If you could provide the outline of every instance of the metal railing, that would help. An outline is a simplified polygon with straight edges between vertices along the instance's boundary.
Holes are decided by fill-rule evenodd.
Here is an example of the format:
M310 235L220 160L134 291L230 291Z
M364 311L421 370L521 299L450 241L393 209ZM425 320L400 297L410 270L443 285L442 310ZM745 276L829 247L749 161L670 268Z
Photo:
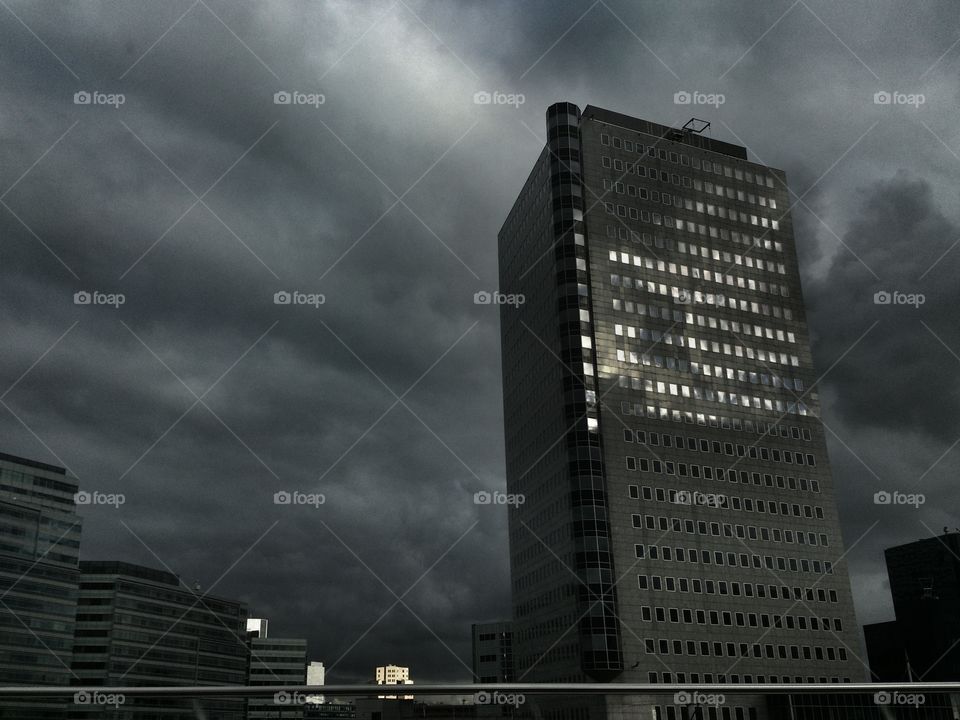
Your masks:
M812 694L845 695L875 693L960 693L960 682L916 682L905 683L716 684L584 683L465 683L418 685L339 684L335 685L189 686L0 686L0 698L57 698L72 697L79 693L120 694L129 697L268 697L281 693L296 693L307 695L372 697L384 695L474 695L493 692L532 695L660 695L680 693L715 693L732 696L743 695L799 695Z

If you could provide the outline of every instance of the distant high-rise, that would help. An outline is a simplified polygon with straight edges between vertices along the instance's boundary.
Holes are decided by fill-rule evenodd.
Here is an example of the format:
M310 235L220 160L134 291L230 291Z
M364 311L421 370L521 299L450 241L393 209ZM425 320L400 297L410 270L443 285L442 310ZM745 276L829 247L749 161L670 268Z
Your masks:
M306 685L321 687L325 684L325 670L323 662L311 661L307 667L307 672ZM324 695L309 695L305 701L309 704L320 704L324 703Z
M0 618L0 685L69 685L79 576L78 566L82 519L76 514L75 495L78 491L77 481L67 476L64 468L0 453ZM21 703L6 700L0 714L5 720L64 718L66 702L52 701Z
M499 234L502 355L508 493L524 494L526 502L509 510L514 660L516 681L715 682L844 682L865 679L847 571L836 563L844 554L817 392L784 173L748 160L745 148L701 136L702 122L676 129L599 108L557 103L546 111L547 141Z
M248 618L246 622L246 629L248 638L261 637L268 637L268 620L264 618Z
M80 562L81 577L76 623L76 635L71 684L87 686L218 685L246 685L248 661L245 635L247 608L245 604L201 593L193 594L181 586L178 577L168 572L122 562ZM194 701L185 699L127 698L122 708L124 718L194 718ZM232 698L204 699L201 705L209 716L229 720L245 720L245 700ZM76 706L71 712L71 718L104 718L105 709L92 704Z
M945 532L941 535L886 549L885 555L896 620L864 626L870 668L877 682L927 681L931 682L960 681L960 532Z
M285 685L285 686L302 686L307 684L307 643L306 639L279 638L261 636L250 638L250 654L249 685L254 686ZM303 717L303 711L306 697L294 692L288 693L282 692L273 697L250 698L248 702L248 720L257 720L280 717L294 719Z
M472 665L475 681L484 683L493 682L508 683L514 681L512 638L512 624L508 622L472 624Z

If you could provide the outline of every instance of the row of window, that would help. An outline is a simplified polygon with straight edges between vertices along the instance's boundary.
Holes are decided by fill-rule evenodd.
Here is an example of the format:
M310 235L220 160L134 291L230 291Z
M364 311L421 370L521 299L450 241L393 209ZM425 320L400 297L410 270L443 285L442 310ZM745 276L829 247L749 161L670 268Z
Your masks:
M723 282L722 273L697 266L688 266L671 262L648 257L646 258L623 251L610 250L608 257L609 261L630 264L647 269L710 281ZM784 264L752 258L749 254L745 259L742 255L716 251L711 252L706 246L688 245L680 243L691 249L693 255L699 247L703 258L710 259L710 255L714 253L719 257L723 257L726 264L730 267L737 265L745 265L749 268L765 272L775 272L779 274L786 274L786 268ZM738 287L745 288L748 284L744 278L739 276L732 276ZM726 260L730 257L734 258L732 264Z
M655 236L645 232L641 233L636 231L627 232L628 228L621 223L621 225L605 224L607 237L628 240L648 246L674 251L680 245L684 245L683 241L676 241L672 238L659 234ZM783 244L779 241L772 241L762 236L757 236L721 228L720 233L720 239L742 245L748 248L751 255L761 249L783 252Z
M687 478L723 481L728 478L735 483L738 471L730 469L725 472L723 468L682 462L664 461L658 458L652 459L625 456L625 468L630 471L651 472L657 474ZM753 484L761 486L760 473L753 472ZM767 487L773 487L773 476L769 474L763 474L767 482ZM741 480L749 481L749 471L741 470ZM777 476L782 482L783 476Z
M820 486L817 480L808 480L804 477L796 478L792 476L773 475L768 473L753 472L745 470L726 469L719 467L700 466L699 476L691 470L689 477L708 479L714 479L721 482L726 481L747 485L764 486L768 488L776 487L782 490L787 489L820 493ZM639 500L637 485L631 485L630 496ZM633 431L627 429L623 431L625 436Z
M623 195L728 220L778 230L779 221L748 213L722 205L704 202L664 191L649 189L643 186L623 183L622 175L617 179L602 178L601 183L604 198L611 192L617 195ZM757 196L727 187L727 198L747 202L754 205L758 204ZM698 181L691 182L690 177L673 175L673 184L689 188L693 185L701 185ZM776 200L760 195L759 206L776 210ZM636 165L636 174L642 177L648 177L648 172L642 165ZM672 178L666 172L660 172L660 181L667 182ZM655 168L649 168L649 178L656 180L657 176ZM716 185L717 195L724 198L724 188ZM603 157L603 167L610 168L609 158ZM624 170L623 165L616 167L618 161L614 161L614 170ZM627 163L626 173L633 172L631 164ZM700 191L702 186L693 188Z
M682 532L695 535L757 540L772 538L769 529L765 538L756 526L732 525L728 523L697 521L690 519L634 514L631 521L634 528L665 532ZM724 564L734 567L775 570L822 574L833 574L833 567L830 561L811 560L800 558L741 553L737 554L730 552L725 555L715 552L712 559L725 561L717 564ZM707 564L711 562L709 553L702 552L697 556L700 563ZM771 502L769 507L775 506Z
M620 323L614 323L614 336L657 342L710 352L776 364L799 366L799 357L753 347L719 342L696 336L679 334ZM670 312L668 307L636 303L638 314L645 314L654 319L673 320L674 325L687 321L691 326L695 319L699 327L713 329L782 342L781 336L792 342L796 342L794 333L756 325L744 324L715 317L677 311ZM668 358L668 369L680 369L686 373L688 365L699 375L701 364L680 359ZM633 311L634 303L628 301L624 307L629 312ZM763 372L757 375L760 384L771 384L763 381ZM662 363L655 360L661 356L654 355L656 367L662 367ZM705 369L702 374L711 375L711 370ZM583 347L590 347L592 343L585 343ZM716 376L723 376L718 369ZM615 308L619 301L614 300ZM780 363L781 355L785 360ZM703 368L710 368L705 363Z
M803 390L803 380L749 370L689 361L683 358L650 354L631 350L622 350L617 348L617 358L619 362L677 371L693 375L755 385L763 385L775 388L784 388L792 390ZM642 390L645 384L639 376L635 376L636 382L624 383L623 387L630 387L635 390ZM699 344L701 348L706 347L702 352L711 352L713 341L701 340ZM641 329L641 340L647 340L659 334L656 330L649 334ZM692 350L697 348L697 339L687 336L686 340ZM774 354L764 351L764 355L769 357ZM726 344L717 343L717 347L726 347ZM591 347L585 342L581 341L583 347ZM653 381L651 377L643 379ZM660 342L661 337L654 342Z
M784 365L788 364L798 367L800 363L798 356L790 356L788 361L786 354L760 349L755 350L735 345L723 345L715 342L706 346L702 340L699 344L703 351L721 352L721 348L728 347L729 351L723 350L724 354L759 359L763 358L767 361ZM701 304L715 305L722 307L724 303L724 296L697 292L687 295L680 295L691 291L673 286L648 282L646 290L672 297L675 301L688 300ZM753 328L749 334L776 342L785 342L786 335L785 331L761 326L742 324L732 321L729 327ZM619 298L612 298L612 310L619 312L632 312L633 301L624 301ZM667 332L662 334L664 342L670 345L683 343L674 343L673 336ZM742 300L740 302L742 311L749 311L751 306L757 304ZM651 336L655 341L660 342L662 331L652 329ZM619 276L611 275L611 284L620 286ZM733 298L728 298L731 309L736 310L737 301ZM637 289L643 289L642 283L638 280ZM692 349L697 349L697 344L687 344ZM687 313L683 313L686 320ZM641 303L635 303L639 307Z
M816 680L811 676L797 676L755 675L756 683L786 684L793 683L850 683L850 677L820 677ZM754 676L749 674L742 675L736 674L722 674L704 673L702 676L698 673L689 673L690 683L700 683L702 678L703 684L713 684L715 677L718 684L739 684L742 676L743 683L750 684L754 682ZM648 681L653 684L661 683L668 684L675 682L682 684L686 682L687 674L682 672L662 672L650 671L648 675ZM668 720L673 720L676 716L676 706L667 706L667 714L658 716L657 720L664 717ZM716 720L715 708L710 707L709 720ZM724 720L729 720L729 716L724 713ZM697 720L701 720L702 716L695 716ZM752 716L754 708L750 708Z
M734 532L737 538L780 543L829 547L827 534L787 530L776 527L733 525L732 533L727 533L730 524L723 523L724 536L732 537ZM726 508L727 497L715 494L685 491L681 491L679 501L674 495L673 504L694 504L707 508ZM792 504L757 501L757 508L766 507L772 515L789 516L792 508L794 517L802 517L798 513L800 506ZM683 552L678 553L677 561L685 561L688 557L690 562L707 564L711 562L709 551L700 551L692 550L685 557ZM714 564L724 565L724 557L720 551L713 551ZM735 553L727 553L726 564L737 567L737 559ZM698 534L707 535L707 521L698 521ZM744 567L749 567L749 557L744 553L740 558L739 564ZM812 519L810 506L804 505L802 516L807 519ZM672 560L671 554L668 547L665 556L655 557L651 559ZM822 508L816 507L817 519L823 519ZM634 527L638 529L638 515L633 515ZM635 548L637 553L643 553L643 546L638 544ZM720 526L711 535L720 536ZM710 530L714 531L716 523L711 523ZM768 568L773 569L771 560ZM692 527L694 520L688 520ZM742 511L742 505L736 509ZM638 558L644 555L638 554Z
M729 268L736 266L744 266L750 269L769 273L786 274L786 267L784 263L741 255L681 241L677 243L678 253L723 263ZM676 274L684 276L711 281L711 274L716 278L720 278L723 273L698 266L692 266L688 269L686 265L679 265L675 263L653 258L643 258L625 251L609 250L609 261L631 264L631 259L634 266ZM735 281L740 288L746 287L744 278L739 278ZM723 282L722 278L716 282Z
M647 443L654 446L673 447L695 451L720 453L721 449L718 441L679 434L660 433L653 431L632 431L625 428L623 441ZM811 441L810 429L793 426L769 424L747 420L746 425L746 432L755 432L759 435L768 435L775 437L791 438L795 440ZM711 416L711 427L718 427L739 432L744 430L744 424L741 419L722 417L718 424L715 416ZM762 452L761 458L766 459Z
M724 552L716 550L712 551L693 548L676 547L665 545L650 545L636 544L634 548L637 559L661 560L667 562L688 562L697 564L738 567L749 567L749 556L745 553ZM808 532L777 528L759 528L760 539L772 542L815 546L820 545L825 547L829 544L825 533ZM750 539L757 540L756 531Z
M787 508L787 504L729 495L646 486L631 485L628 490L631 498L651 501L666 502L673 504L702 505L708 508L726 509L741 512L767 513L767 508L774 510L770 514L784 516L791 514L795 517L800 517L798 513L801 506L790 504L795 511L791 513L782 512ZM761 527L760 539L794 544L794 530L784 530L782 536L779 528L773 528L772 535L763 532ZM824 515L822 507L817 506L802 505L802 517L809 519L823 519ZM816 546L818 542L817 535L811 532L806 532L806 541L802 531L796 531L796 543ZM819 536L819 545L828 546L827 536L821 532Z
M785 449L771 448L754 444L749 446L739 443L701 438L687 437L685 444L683 435L661 434L651 431L624 429L624 441L642 444L652 446L673 447L695 452L719 454L787 464L803 465L817 467L816 458L812 453L805 453Z
M607 214L653 224L654 225L683 230L689 233L716 238L721 238L720 228L714 226L676 218L670 215L666 215L641 208L629 207L622 204L616 204L610 201L604 201L604 208ZM779 230L779 221L761 217L739 213L739 221L750 225Z
M698 327L740 333L743 328L750 328L747 332L752 335L756 333L756 327L713 315L704 315L653 303L648 304L630 301L625 301L622 305L623 311L656 319L671 321L678 324L697 325ZM782 308L762 303L756 303L758 314L774 317L778 319L793 320L792 311L788 308ZM635 337L627 330L628 337ZM751 312L755 303L750 303Z
M758 435L774 437L778 435L783 438L796 437L794 433L801 429L796 426L772 422L696 412L639 403L621 402L621 411L623 415L645 418L667 422L693 424L706 427L729 429L751 433L755 431ZM623 388L630 387L630 377L618 376L618 385ZM808 428L802 428L803 438L809 440L810 436ZM736 478L727 478L734 482Z
M630 139L623 141L614 135L612 146L616 149L622 149L627 152L633 152L635 146L637 155L646 155L650 157L656 157L684 167L688 166L718 175L772 188L774 187L774 180L772 176L725 165L706 159L701 159L695 156L689 157L684 154L657 148L653 146L645 146L638 142L634 144ZM601 145L610 145L611 137L603 132L600 137Z
M653 607L641 606L641 619L645 622L669 622L675 624L682 623L689 627L695 622L700 625L729 626L759 628L767 628L809 631L842 632L841 618L837 618L784 614L750 613L684 608L666 608L658 606Z
M808 408L801 400L785 402L779 399L734 393L721 390L715 390L711 387L692 386L678 383L670 383L632 376L629 381L623 380L620 384L624 387L630 386L634 389L643 389L648 393L656 393L727 405L738 406L786 414L805 416L808 414ZM593 376L593 365L584 363L584 373ZM624 380L628 376L619 376Z
M838 603L838 595L835 589L789 587L785 585L767 585L755 583L694 578L638 575L638 587L643 590L663 591L751 598L765 598L800 601L806 596L809 602L816 602L811 597L816 596L819 602Z
M675 173L669 173L652 166L648 167L637 162L625 161L607 156L601 156L602 167L624 173L614 181L603 177L604 189L611 189L622 194L623 190L615 186L623 186L622 180L628 173L656 181L694 190L700 193L704 193L744 203L777 209L776 200L772 197L714 183L685 175L681 176Z
M803 379L728 366L713 365L670 356L640 352L625 347L615 349L618 362L664 369L693 375L739 383L765 386L792 391L802 391L804 386ZM688 335L683 339L693 350L699 346L709 348L714 347L712 341ZM650 331L641 327L639 331L639 339L649 343L654 335L658 335L659 331ZM581 336L581 346L588 349L592 347L592 339L588 336ZM629 337L637 337L636 329L631 326L627 328ZM671 336L672 340L683 336ZM623 326L617 325L620 329L622 334ZM718 350L723 345L717 343ZM634 335L629 335L630 331L634 331Z
M610 286L634 289L669 296L673 302L687 305L694 304L703 304L716 305L722 308L726 304L732 310L770 316L776 307L779 311L778 318L783 315L786 308L744 299L728 298L721 294L707 293L701 290L697 290L659 283L649 279L636 278L626 275L610 274ZM777 330L777 339L783 341L784 330ZM774 339L770 331L764 333L768 339ZM761 305L767 305L768 312L763 313ZM744 328L750 328L749 322L742 322ZM747 333L762 336L758 329L757 333ZM684 321L689 313L684 311ZM741 324L738 320L735 324Z
M831 661L847 661L847 651L844 647L796 645L722 642L715 641L711 642L705 641L653 639L647 638L644 642L645 652L649 654L668 655L683 655L713 657L725 657L751 659L781 659Z
M667 263L663 261L655 262L651 258L647 258L645 263L643 257L624 252L618 253L610 250L609 260L647 269L670 273L676 276L688 277L731 287L785 297L790 297L790 292L787 286L725 273L697 267L689 268L684 264ZM650 283L642 278L637 278L633 281L638 289L642 289ZM687 289L679 296L681 303L692 294L693 290ZM623 287L633 287L628 282L626 276L623 283ZM621 286L621 281L611 280L611 284ZM759 312L747 306L743 311ZM674 293L673 298L679 298ZM695 248L700 246L689 246Z

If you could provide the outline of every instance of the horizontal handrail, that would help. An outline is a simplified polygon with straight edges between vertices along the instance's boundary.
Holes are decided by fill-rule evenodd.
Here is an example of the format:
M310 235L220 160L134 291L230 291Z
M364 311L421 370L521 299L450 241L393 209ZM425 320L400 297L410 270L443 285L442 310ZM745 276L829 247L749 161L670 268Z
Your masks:
M277 694L372 697L383 695L475 695L494 692L530 695L659 695L677 693L714 693L728 695L775 695L879 693L886 692L923 693L960 693L960 682L916 682L912 683L881 683L713 684L587 683L466 683L418 685L386 685L352 684L325 685L213 686L0 686L0 697L71 697L81 693L123 695L127 697L265 697Z

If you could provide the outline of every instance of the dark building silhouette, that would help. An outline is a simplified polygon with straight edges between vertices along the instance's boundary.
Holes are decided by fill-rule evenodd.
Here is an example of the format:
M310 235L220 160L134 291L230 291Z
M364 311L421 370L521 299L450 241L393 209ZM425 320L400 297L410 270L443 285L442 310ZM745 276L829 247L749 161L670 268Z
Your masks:
M0 453L0 685L69 685L79 576L78 563L82 521L76 512L75 495L78 490L77 481L67 476L64 468ZM40 720L65 717L67 702L50 700L26 702L8 700L0 710L2 720Z
M866 625L864 629L871 670L875 680L885 682L912 681L960 681L960 532L946 532L942 535L886 549L885 556L896 621Z
M86 686L147 686L246 685L248 672L248 652L246 644L246 604L183 588L178 577L168 572L122 562L80 562L81 577L76 622L76 634L72 684ZM221 720L246 720L246 699L224 698L195 701L187 699L129 697L117 709L103 704L95 697L71 707L70 718L97 718L114 716L137 720L196 720L198 707L209 717Z
M515 681L513 659L512 623L506 622L472 624L472 666L475 681L508 683Z
M314 704L306 704L303 709L304 715L304 720L355 720L357 716L356 704L345 702L325 702Z
M307 682L307 643L306 639L274 638L268 634L249 638L250 658L248 684L252 686L304 686ZM304 717L307 696L300 693L282 691L272 697L249 698L247 720L266 720L270 718L284 718L290 720L299 720Z
M808 693L793 695L771 695L768 699L768 712L771 718L790 720L956 720L960 715L960 694L926 693L921 696L902 692L879 692L875 693L841 693L821 694Z
M595 107L558 103L546 110L547 141L499 234L502 356L508 494L523 494L525 502L509 509L515 675L527 681L697 682L844 682L865 679L847 570L833 565L844 553L820 413L784 172L748 161L746 149L698 134L703 122L676 129ZM649 718L651 709L570 704L557 708L547 719L578 720L592 712L634 712ZM727 710L737 718L764 705L760 700ZM662 701L653 712L678 709Z

